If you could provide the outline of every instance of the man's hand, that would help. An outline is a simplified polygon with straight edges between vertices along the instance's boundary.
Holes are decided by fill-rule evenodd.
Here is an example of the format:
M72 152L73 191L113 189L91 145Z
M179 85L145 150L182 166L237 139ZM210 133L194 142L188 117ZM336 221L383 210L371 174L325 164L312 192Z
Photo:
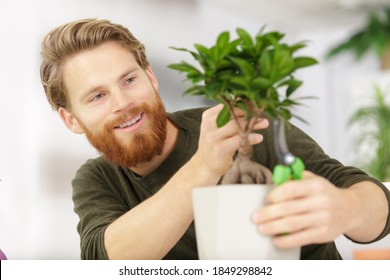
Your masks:
M230 120L227 124L222 127L218 128L216 122L217 116L224 106L220 104L203 112L198 150L194 156L198 161L198 162L207 167L209 171L220 177L224 175L232 164L233 160L233 156L238 149L241 142L239 128L234 119ZM262 142L263 136L257 133L251 133L249 137L250 144L254 145ZM255 124L254 129L259 130L267 128L270 125L267 119L259 118L258 122ZM244 119L245 113L241 110L235 108L235 112L241 125L244 125Z
M381 200L377 196L384 192L378 187L366 186L362 188L363 184L373 184L369 182L359 183L347 189L341 189L336 187L327 180L305 170L303 179L289 181L274 189L270 193L268 199L269 204L253 213L252 219L257 226L260 233L274 236L274 244L279 247L285 248L301 246L317 243L323 243L332 241L340 235L351 233L360 241L369 241L378 236L385 224L380 213L374 214L377 223L373 223L374 230L366 230L371 226L373 215L370 215L374 203L370 205L363 201L376 197L377 201L381 203L385 201L384 194Z

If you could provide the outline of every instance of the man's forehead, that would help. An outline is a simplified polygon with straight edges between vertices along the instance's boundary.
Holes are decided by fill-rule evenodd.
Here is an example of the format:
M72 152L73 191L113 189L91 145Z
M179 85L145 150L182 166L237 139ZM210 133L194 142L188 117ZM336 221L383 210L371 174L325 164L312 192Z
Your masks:
M70 57L64 62L63 69L65 87L70 91L76 91L80 94L84 93L93 89L118 80L125 77L131 73L141 69L140 68L133 54L128 50L119 44L110 42L97 48L95 48L86 50Z

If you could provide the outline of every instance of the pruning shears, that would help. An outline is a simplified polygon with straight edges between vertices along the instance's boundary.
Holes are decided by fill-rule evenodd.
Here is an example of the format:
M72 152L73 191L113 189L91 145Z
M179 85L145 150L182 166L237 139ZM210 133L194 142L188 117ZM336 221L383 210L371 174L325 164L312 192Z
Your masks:
M280 185L285 182L291 179L295 180L302 179L305 167L303 162L300 158L295 156L289 151L286 139L285 128L285 121L280 118L273 120L275 150L279 163L275 167L273 171L273 181L275 185Z

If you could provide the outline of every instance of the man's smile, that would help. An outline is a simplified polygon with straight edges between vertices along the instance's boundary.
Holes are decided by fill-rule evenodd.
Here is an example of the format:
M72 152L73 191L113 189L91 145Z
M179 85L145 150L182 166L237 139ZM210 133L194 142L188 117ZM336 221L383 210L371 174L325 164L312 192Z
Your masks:
M127 121L126 121L123 123L114 127L114 129L122 129L127 128L132 126L141 120L141 119L143 115L143 113L139 114L141 115L138 115Z

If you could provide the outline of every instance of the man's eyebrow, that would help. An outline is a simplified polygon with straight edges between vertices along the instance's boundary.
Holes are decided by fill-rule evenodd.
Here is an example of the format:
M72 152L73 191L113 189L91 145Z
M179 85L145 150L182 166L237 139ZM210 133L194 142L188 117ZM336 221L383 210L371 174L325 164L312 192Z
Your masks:
M93 87L90 88L83 92L80 97L80 100L84 100L90 95L93 93L98 91L104 87L100 85L99 86Z
M136 67L130 69L126 71L125 70L123 74L119 76L118 81L119 82L126 77L135 72L140 69Z

